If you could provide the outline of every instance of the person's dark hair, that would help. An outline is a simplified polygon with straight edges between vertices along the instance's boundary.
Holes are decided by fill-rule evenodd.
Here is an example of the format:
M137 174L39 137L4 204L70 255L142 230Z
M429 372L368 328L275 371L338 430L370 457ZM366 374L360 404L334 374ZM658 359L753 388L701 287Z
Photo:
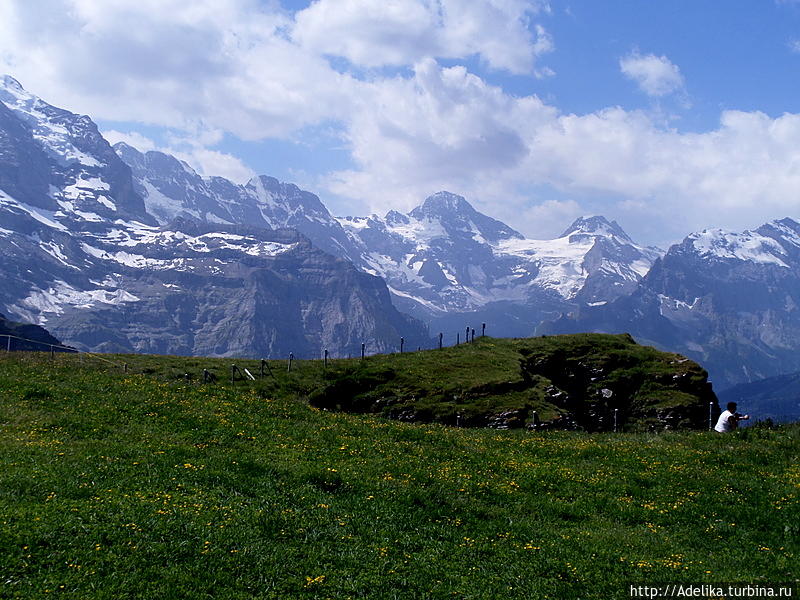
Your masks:
M737 403L735 402L728 402L727 405L727 410L732 413L736 411L737 407Z

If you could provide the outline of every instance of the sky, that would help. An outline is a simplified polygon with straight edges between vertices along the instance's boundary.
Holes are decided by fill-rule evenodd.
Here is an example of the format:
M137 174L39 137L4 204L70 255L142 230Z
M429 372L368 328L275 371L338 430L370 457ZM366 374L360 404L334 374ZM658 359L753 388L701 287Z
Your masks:
M158 149L177 155L204 175L221 175L242 183L255 174L268 174L318 194L333 213L346 216L409 210L440 189L463 195L479 210L534 238L555 237L580 215L599 214L618 221L636 241L665 247L693 231L715 226L740 231L786 215L800 219L800 0L734 0L723 2L686 0L203 0L5 0L0 3L0 69L47 102L92 117L110 142L125 141L142 150Z

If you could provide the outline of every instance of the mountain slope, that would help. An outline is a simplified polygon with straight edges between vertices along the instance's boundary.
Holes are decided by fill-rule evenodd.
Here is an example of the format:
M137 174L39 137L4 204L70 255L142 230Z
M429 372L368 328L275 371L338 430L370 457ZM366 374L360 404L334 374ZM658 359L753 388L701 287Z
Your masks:
M51 346L62 346L61 342L43 328L33 324L16 322L7 319L4 315L0 314L0 351L9 349L13 351L24 350L43 352L49 351ZM7 336L12 336L10 343Z
M391 210L383 219L377 216L339 218L340 222L361 248L362 268L385 278L395 297L395 302L402 310L431 323L432 328L447 331L460 330L464 323L489 322L493 334L512 336L530 335L538 323L582 303L608 302L633 290L659 254L659 250L636 245L618 226L601 217L580 218L555 240L531 240L502 223L479 213L462 197L440 191L406 215Z
M294 229L306 236L317 247L333 255L351 260L355 258L350 240L338 222L333 218L317 196L294 185L280 182L272 177L262 176L254 177L246 185L238 185L221 177L202 177L187 164L166 153L155 151L143 153L124 143L118 143L113 148L132 170L135 189L144 199L147 210L163 225L178 217L189 217L211 223L255 225L271 229Z

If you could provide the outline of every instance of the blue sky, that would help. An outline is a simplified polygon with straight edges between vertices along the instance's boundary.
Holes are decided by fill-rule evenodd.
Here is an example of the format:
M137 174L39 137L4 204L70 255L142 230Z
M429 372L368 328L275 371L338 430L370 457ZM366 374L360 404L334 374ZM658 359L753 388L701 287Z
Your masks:
M408 210L441 188L465 195L479 210L506 221L532 237L554 237L580 214L600 213L619 221L635 239L664 246L702 227L748 228L782 216L800 217L800 0L740 0L725 2L618 0L317 0L313 2L246 0L121 0L109 4L83 0L9 1L0 6L0 69L52 104L92 116L111 141L125 140L137 147L174 152L204 174L219 174L241 181L256 173L269 174L316 192L335 214Z

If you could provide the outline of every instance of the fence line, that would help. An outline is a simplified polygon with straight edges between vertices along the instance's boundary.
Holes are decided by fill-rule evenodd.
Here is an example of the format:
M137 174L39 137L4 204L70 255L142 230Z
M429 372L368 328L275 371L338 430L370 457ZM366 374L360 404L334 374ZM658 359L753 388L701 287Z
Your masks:
M13 339L39 345L50 349L51 356L56 349L80 355L89 356L116 366L127 368L126 364L116 362L99 355L100 354L80 350L76 348L59 344L53 344L11 334L0 334L0 338L7 338L6 352L12 352L11 341Z
M92 357L109 364L123 369L126 374L128 370L128 364L117 362L93 352L83 351L73 347L60 344L54 344L6 333L2 333L0 339L7 338L6 349L8 353L12 351L12 339L49 348L52 359L56 350L72 353L82 356ZM234 363L231 368L231 381L235 382L237 372L246 380L255 381L256 377L249 371L242 372ZM261 366L259 374L262 379L265 375L265 368L271 378L276 378L266 359L261 359ZM464 329L466 333L464 343L474 343L476 332L474 328L468 326ZM298 360L291 351L288 355L287 372L292 372L293 363ZM204 369L202 381L206 383L216 380L216 376ZM327 368L332 357L327 349L324 349L323 368ZM366 351L366 343L361 343L361 361L369 356ZM438 336L438 349L444 349L443 339L444 335L441 331ZM399 351L402 355L405 350L405 337L400 337ZM481 330L481 338L486 336L486 323L482 323ZM460 333L457 333L455 346L461 345ZM418 346L417 351L422 351L422 347ZM437 345L435 345L430 349L436 349ZM269 359L278 361L283 359Z

